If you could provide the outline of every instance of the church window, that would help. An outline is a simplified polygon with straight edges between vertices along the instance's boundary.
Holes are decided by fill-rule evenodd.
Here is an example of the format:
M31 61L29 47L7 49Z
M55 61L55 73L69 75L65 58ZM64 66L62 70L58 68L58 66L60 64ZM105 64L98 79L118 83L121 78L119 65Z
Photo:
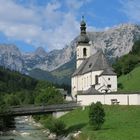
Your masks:
M89 65L89 68L91 68L92 64L91 62Z
M95 84L98 84L98 75L95 75Z
M85 48L83 48L83 56L87 56L87 49Z
M111 88L111 85L109 84L108 83L107 88Z

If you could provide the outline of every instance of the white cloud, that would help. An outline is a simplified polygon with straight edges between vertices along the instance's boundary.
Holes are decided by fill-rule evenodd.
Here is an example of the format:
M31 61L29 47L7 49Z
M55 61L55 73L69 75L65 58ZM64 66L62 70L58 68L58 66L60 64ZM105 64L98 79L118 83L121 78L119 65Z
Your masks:
M79 30L79 21L77 21L76 16L76 10L77 10L86 2L83 0L67 0L67 6L69 5L70 9L66 12L65 10L65 12L61 10L62 4L60 1L50 1L45 5L41 6L35 5L31 5L25 6L19 3L18 4L16 0L0 0L0 32L4 33L9 39L20 40L35 46L36 47L41 46L49 48L47 49L49 50L62 48L67 44L78 34ZM86 0L87 2L90 0ZM76 6L74 5L77 4Z
M129 18L130 22L139 22L140 24L140 0L120 0L121 5L122 3L122 7L121 11L125 13L125 15Z

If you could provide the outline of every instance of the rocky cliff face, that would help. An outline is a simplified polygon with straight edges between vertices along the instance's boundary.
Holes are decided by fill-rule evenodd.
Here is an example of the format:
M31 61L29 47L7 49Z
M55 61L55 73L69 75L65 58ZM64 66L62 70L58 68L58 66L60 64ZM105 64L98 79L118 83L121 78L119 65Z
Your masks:
M89 35L91 42L92 40L92 45L93 53L95 49L97 49L102 48L107 57L112 58L114 58L119 57L130 52L135 41L139 39L140 39L140 26L136 25L128 24L124 24L107 30L103 32L90 32Z
M72 59L75 55L76 45L78 36L71 43L62 49L60 50L54 50L48 53L42 48L38 48L35 52L23 54L19 51L17 47L13 45L0 45L0 65L7 67L11 69L20 71L21 72L26 72L35 68L38 68L44 70L51 71L55 69L72 60ZM128 24L124 24L109 29L105 31L101 32L88 32L88 35L91 41L90 41L92 48L92 53L101 48L104 52L107 57L111 60L121 56L128 53L130 51L131 51L133 45L136 40L140 39L140 26L138 25Z
M17 47L13 45L8 45L2 44L4 45L0 45L0 65L13 70L22 71L23 67L24 67L24 63L22 59L22 55Z

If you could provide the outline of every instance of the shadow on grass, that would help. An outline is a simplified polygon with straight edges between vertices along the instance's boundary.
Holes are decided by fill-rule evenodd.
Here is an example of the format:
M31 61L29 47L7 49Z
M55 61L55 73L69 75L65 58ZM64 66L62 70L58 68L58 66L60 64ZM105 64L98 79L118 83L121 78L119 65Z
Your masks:
M67 128L66 130L66 134L68 134L76 131L80 131L86 124L87 123L83 123L79 124L73 125Z

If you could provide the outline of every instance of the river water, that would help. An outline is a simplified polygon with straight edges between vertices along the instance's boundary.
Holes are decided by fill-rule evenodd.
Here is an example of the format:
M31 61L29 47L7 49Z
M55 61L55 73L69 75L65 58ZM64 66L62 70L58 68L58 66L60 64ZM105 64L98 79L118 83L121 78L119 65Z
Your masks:
M16 117L15 120L15 129L13 130L7 131L9 132L4 133L4 135L0 135L0 140L47 140L47 135L46 137L44 132L46 131L44 129L37 126L31 121L29 121L29 117L23 116L21 117Z

